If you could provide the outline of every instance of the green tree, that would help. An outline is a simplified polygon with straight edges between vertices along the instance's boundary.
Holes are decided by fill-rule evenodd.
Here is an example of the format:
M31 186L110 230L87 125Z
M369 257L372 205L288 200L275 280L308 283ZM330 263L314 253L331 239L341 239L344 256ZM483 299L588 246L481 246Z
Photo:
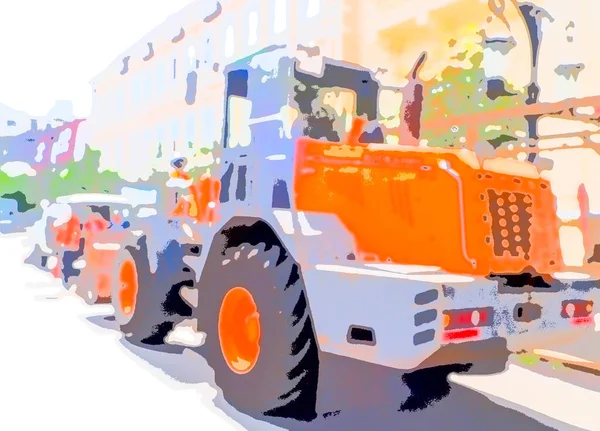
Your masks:
M25 174L17 176L10 176L4 171L0 170L0 195L8 194L12 194L21 190L26 196L32 187L37 185L36 177L31 177Z
M100 151L86 148L86 152L80 161L72 161L61 170L49 173L47 180L47 197L53 199L59 196L67 195L77 193L117 193L124 182L116 172L108 170L99 171L100 159Z
M482 66L483 54L480 50L474 53L463 52L458 54L456 60L468 60L470 67L464 68L449 66L442 73L440 78L426 82L424 86L424 96L422 118L423 123L430 122L435 123L435 119L444 119L478 113L497 111L524 104L526 97L525 92L511 87L506 88L506 95L501 95L492 100L487 95L487 80ZM524 118L494 119L492 123L486 123L478 125L477 132L478 141L487 141L495 148L505 143L518 140L515 132L526 130L526 122ZM440 147L472 147L476 142L467 142L467 128L458 124L445 130L424 127L421 131L421 139L427 139L429 146Z

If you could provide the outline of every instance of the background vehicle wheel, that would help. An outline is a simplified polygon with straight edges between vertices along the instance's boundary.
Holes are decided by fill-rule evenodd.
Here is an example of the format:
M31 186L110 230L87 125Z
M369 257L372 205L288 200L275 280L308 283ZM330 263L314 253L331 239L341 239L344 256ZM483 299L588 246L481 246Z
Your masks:
M138 247L127 246L117 258L111 301L115 311L115 318L125 336L132 342L155 346L164 344L164 339L180 319L191 316L192 310L179 296L179 289L184 286L192 287L195 282L195 274L183 261L181 246L175 241L169 243L163 253L159 254L156 274L151 272L148 251L144 236L138 243Z
M258 414L309 421L316 417L316 402L319 368L318 348L299 266L293 260L286 251L277 246L266 249L264 244L257 245L243 244L238 247L227 249L224 254L214 253L200 282L198 313L199 329L207 334L203 350L206 360L214 370L216 383L222 390L225 398L234 406L251 414Z
M115 274L114 289L111 297L116 321L122 326L126 326L132 319L135 311L139 287L138 272L134 258L128 253L124 253L117 264L117 273Z

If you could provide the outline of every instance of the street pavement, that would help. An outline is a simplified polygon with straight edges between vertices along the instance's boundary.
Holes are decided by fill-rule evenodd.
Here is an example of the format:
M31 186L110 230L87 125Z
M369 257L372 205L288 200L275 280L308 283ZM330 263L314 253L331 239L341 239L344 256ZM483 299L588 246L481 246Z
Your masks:
M415 412L398 411L407 391L398 371L325 354L321 361L321 385L319 393L319 418L309 424L272 420L268 423L240 413L226 403L214 382L213 373L200 354L188 349L176 354L141 348L124 341L111 318L111 307L106 305L88 306L47 274L22 263L25 250L23 234L0 237L0 272L3 276L0 321L4 330L0 359L0 430L16 431L37 429L86 430L276 430L404 430L485 431L514 429L519 430L600 430L600 377L550 362L542 362L531 356L514 356L504 373L486 376L449 374L449 394L432 403L429 408ZM600 337L591 336L584 343L588 349L596 346L600 351Z

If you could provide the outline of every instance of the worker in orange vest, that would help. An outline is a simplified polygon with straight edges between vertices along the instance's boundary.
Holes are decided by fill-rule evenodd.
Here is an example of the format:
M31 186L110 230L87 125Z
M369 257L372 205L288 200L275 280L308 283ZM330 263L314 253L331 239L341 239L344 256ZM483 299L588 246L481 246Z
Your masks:
M169 213L173 212L178 205L180 199L187 189L193 184L193 180L184 170L187 165L187 159L184 157L179 157L172 160L171 163L172 170L170 173L170 177L166 184L167 187L174 190L172 197L167 206Z

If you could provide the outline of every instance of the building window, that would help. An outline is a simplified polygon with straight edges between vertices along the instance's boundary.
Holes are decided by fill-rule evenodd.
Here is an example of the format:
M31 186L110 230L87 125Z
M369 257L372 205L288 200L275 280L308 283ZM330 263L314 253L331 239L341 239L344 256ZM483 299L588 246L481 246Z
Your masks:
M123 158L123 153L127 149L122 146L121 140L116 140L112 142L113 151L103 153L107 155L106 159L106 163L105 167L113 170L117 170L121 167L121 163Z
M307 15L308 18L314 17L318 15L320 11L320 0L308 0Z
M137 105L139 101L139 94L138 87L139 85L137 80L133 80L131 87L132 91L132 100L134 105Z
M209 70L212 69L214 61L214 53L213 48L214 50L213 36L212 31L208 37L204 40L202 44L205 47L202 51L204 64L203 65L204 68Z
M187 52L188 68L188 73L195 70L196 69L196 65L197 53L195 48L192 44L188 48Z
M217 122L216 123L215 113L213 108L207 105L201 112L202 117L201 119L202 123L201 138L200 146L205 147L212 148L215 137L215 129L219 126L216 126Z
M138 93L138 103L141 103L140 104L144 102L145 84L145 78L143 72L139 72L134 78L135 79L137 83Z
M234 37L234 30L232 25L229 25L226 30L225 39L225 57L229 58L233 56L234 50L235 49L234 42L235 44Z
M187 120L186 128L187 140L186 144L191 148L193 146L195 138L195 120L193 114L189 114Z
M157 66L156 75L156 85L157 93L160 94L163 92L164 88L164 73L163 64L159 63Z
M152 146L152 134L150 129L146 129L144 132L144 137L143 148L148 148Z
M157 127L156 131L156 135L157 141L159 144L164 144L165 142L164 129L162 125L160 123Z
M274 22L274 33L279 33L283 32L286 28L286 21L287 15L286 0L275 0L274 17L275 17Z
M143 102L143 93L144 89L143 84L143 75L141 74L133 78L136 80L136 83L137 103L140 104Z
M176 119L172 123L172 136L173 140L177 140L179 137L179 125Z
M206 66L204 62L206 58L206 53L205 55L206 47L204 46L204 42L203 38L199 40L198 40L196 44L196 64L195 62L196 69L204 68Z
M173 145L171 140L169 140L168 135L168 123L158 124L157 132L158 144L159 142L158 148L160 155L159 157L168 157L171 153Z
M177 151L177 142L179 138L179 125L178 123L175 119L172 123L172 143L171 141L172 149L173 151Z
M138 73L134 78L134 79L136 83L137 103L140 104L143 102L143 98L144 86L143 79L144 81L143 73Z
M249 28L248 41L248 45L251 46L255 45L257 43L258 35L258 16L257 12L252 11L249 15Z
M150 77L148 71L144 71L142 76L143 78L142 101L146 101L150 99L151 98L152 86L152 82Z
M125 100L124 95L124 90L122 86L120 86L117 91L117 110L120 114L124 111Z

